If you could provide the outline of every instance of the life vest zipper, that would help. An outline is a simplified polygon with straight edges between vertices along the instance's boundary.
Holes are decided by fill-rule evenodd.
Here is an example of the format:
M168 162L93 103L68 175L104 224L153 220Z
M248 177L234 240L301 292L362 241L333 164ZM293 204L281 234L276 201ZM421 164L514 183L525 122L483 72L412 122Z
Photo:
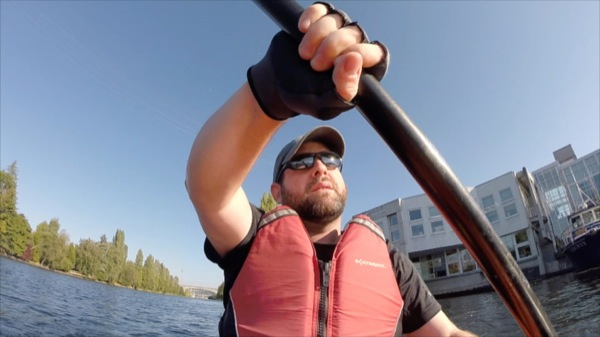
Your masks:
M328 293L330 276L331 262L325 262L319 261L319 265L321 273L321 278L320 282L321 284L319 305L318 320L318 324L317 337L326 337L327 324L328 304Z

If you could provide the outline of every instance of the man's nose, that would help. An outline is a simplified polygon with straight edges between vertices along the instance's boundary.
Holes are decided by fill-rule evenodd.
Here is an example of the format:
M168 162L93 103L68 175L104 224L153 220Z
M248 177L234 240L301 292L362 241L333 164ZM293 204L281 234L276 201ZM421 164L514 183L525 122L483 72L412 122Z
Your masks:
M315 163L312 169L313 169L314 174L327 174L328 168L323 162L319 157L315 158Z

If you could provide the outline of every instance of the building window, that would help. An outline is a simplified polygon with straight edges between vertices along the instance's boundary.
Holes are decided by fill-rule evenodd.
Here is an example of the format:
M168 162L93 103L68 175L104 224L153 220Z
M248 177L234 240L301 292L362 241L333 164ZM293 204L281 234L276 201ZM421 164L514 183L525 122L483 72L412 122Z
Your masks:
M397 214L395 213L387 216L388 222L390 227L393 227L398 225L398 221Z
M507 236L501 237L502 240L505 245L515 260L517 260L517 257L515 249L514 240L513 235L509 235Z
M501 201L503 203L508 201L513 200L513 196L510 187L499 192Z
M435 221L431 222L431 225L432 233L438 233L443 232L445 231L443 223L443 221L439 220L441 221Z
M508 218L517 215L518 212L517 211L516 205L513 203L510 204L505 206L504 207L505 217Z
M397 242L400 238L400 234L399 230L394 230L391 232L392 236L392 242Z
M485 213L487 218L490 223L494 223L499 221L499 218L496 210L492 210Z
M424 280L428 280L436 278L443 277L447 276L446 266L446 262L444 252L437 254L433 255L429 255L425 257L421 257L419 262L420 266L421 274Z
M419 209L409 210L409 219L410 221L414 221L422 219L421 210Z
M441 216L441 215L437 208L433 206L429 206L428 210L429 212L429 216L430 218L437 217Z
M447 276L446 266L446 262L444 253L440 253L431 256L432 260L433 272L436 278Z
M446 250L446 259L448 270L448 274L450 275L457 274L461 272L460 264L459 253L457 249Z
M429 280L435 278L433 271L433 262L430 258L430 256L426 256L428 257L421 257L420 262L421 270L421 274L424 280Z
M467 272L478 269L475 261L472 257L468 250L464 248L463 248L461 249L460 250L460 255L462 267L462 272Z
M418 223L420 224L411 225L412 236L415 237L424 235L424 230L423 225L422 223Z
M518 232L514 235L518 256L519 259L522 259L528 257L532 255L531 248L529 242L528 236L526 230L521 230L523 231Z
M517 261L526 258L532 255L532 253L526 229L513 234L508 235L501 238L513 257Z
M495 202L492 194L483 198L482 199L482 205L484 210L491 208L495 206Z

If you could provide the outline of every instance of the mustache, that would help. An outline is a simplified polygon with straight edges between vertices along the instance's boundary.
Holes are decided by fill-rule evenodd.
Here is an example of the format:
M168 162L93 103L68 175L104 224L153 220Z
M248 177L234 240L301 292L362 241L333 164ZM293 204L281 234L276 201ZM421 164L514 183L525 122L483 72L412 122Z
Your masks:
M312 188L316 185L320 183L326 183L330 184L333 189L337 191L338 189L338 187L336 183L330 178L326 176L321 176L321 177L311 180L308 185L307 188L308 191L312 190Z

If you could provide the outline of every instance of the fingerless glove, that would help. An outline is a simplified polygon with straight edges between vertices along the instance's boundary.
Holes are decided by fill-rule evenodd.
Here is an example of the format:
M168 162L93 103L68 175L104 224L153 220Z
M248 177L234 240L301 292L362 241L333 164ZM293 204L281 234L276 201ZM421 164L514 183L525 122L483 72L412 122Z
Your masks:
M299 42L283 31L279 31L274 37L264 58L255 65L250 67L247 72L247 79L253 94L263 111L271 118L277 120L284 120L302 114L312 116L322 120L329 120L354 107L354 102L345 101L338 95L332 79L333 70L318 72L312 69L309 61L303 59L299 56L298 49ZM378 42L373 42L381 47L385 54L381 62L372 67L363 69L363 72L370 73L380 81L385 74L389 61L389 54L386 47ZM350 22L346 14L334 9L332 5L328 6L329 13L334 13L342 15L344 26L355 25L363 32L363 42L369 42L366 34L356 22Z

